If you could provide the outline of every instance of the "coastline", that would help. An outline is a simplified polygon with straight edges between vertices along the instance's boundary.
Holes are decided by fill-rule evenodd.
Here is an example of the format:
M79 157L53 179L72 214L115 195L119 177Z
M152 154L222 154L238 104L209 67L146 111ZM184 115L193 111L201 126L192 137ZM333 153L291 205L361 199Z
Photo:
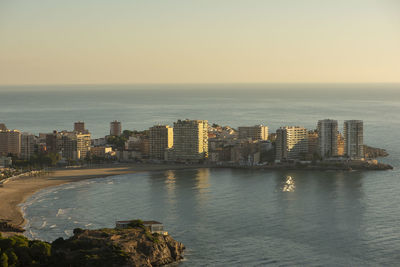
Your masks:
M203 165L184 165L142 164L138 165L128 164L119 164L117 165L106 165L90 167L62 169L53 170L47 175L32 177L22 177L17 179L13 179L7 183L0 187L0 219L8 220L12 224L16 226L23 227L26 222L21 209L20 204L25 202L30 196L43 189L50 187L72 182L76 182L88 179L100 178L117 175L141 172L150 171L156 171L173 170L195 168L206 168L209 166Z
M252 169L263 170L300 170L323 171L329 170L342 171L348 171L352 169L347 166L313 166L309 167L289 166L285 165L279 166L255 166L221 165L193 164L194 165L162 164L110 164L108 165L95 165L88 167L66 168L52 170L47 174L39 176L23 176L16 179L11 179L0 187L0 219L8 221L9 223L18 227L23 227L26 223L20 204L24 203L30 196L43 189L72 182L76 182L88 179L100 178L117 175L150 171L161 171L185 169L210 168ZM379 169L374 167L368 168L358 166L359 168L352 166L354 170L384 170L388 168ZM0 232L5 236L14 234L14 232Z

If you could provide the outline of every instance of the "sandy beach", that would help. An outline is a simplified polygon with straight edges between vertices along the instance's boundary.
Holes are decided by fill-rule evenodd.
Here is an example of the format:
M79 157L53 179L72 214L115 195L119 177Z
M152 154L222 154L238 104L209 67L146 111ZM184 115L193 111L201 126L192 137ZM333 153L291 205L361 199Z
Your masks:
M23 226L25 221L18 205L36 192L47 187L55 186L66 183L80 181L85 179L98 178L116 175L147 171L159 171L164 170L196 168L207 167L203 165L178 165L142 164L138 165L115 165L96 167L61 169L52 171L47 175L35 177L25 177L9 181L9 182L0 187L0 219L10 220L11 223L18 226Z

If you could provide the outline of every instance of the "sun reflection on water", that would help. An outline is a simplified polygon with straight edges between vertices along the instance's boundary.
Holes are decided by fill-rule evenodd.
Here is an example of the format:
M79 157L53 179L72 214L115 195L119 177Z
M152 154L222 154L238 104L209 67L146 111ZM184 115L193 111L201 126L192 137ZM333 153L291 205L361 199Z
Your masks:
M290 176L286 176L286 179L283 184L282 188L282 192L294 192L295 188L295 180Z

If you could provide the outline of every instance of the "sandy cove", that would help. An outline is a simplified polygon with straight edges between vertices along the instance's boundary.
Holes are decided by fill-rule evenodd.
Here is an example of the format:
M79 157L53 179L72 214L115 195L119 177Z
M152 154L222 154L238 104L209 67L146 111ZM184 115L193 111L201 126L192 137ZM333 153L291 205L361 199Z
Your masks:
M5 219L10 220L11 223L18 226L22 226L25 224L25 220L20 209L19 204L25 202L27 198L34 194L35 192L48 187L60 185L66 183L80 181L86 179L98 178L116 175L147 171L153 171L172 170L194 168L203 168L208 166L202 165L182 165L140 164L124 165L115 165L96 167L76 168L53 170L47 175L32 177L24 177L12 180L0 187L0 219Z

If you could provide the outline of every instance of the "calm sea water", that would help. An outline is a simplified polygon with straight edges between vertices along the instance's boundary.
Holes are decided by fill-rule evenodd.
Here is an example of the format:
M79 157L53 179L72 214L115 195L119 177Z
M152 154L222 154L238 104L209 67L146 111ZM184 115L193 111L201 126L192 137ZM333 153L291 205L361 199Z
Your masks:
M83 119L96 137L107 134L109 121L116 119L121 120L125 129L145 129L156 123L171 123L179 118L207 119L211 122L234 126L264 123L273 131L281 125L301 125L314 129L318 119L330 118L339 120L341 125L345 119L364 119L365 143L389 150L390 156L382 160L393 165L396 170L380 172L342 172L260 171L217 169L205 169L142 173L103 178L58 186L35 194L24 205L30 236L47 240L69 236L75 227L93 228L114 226L114 220L136 218L161 220L173 237L185 244L187 248L186 259L181 266L282 266L293 265L316 266L398 266L400 261L400 172L400 138L400 87L394 85L202 85L154 86L119 86L0 87L0 121L5 122L9 128L17 128L35 133L61 129L71 129L74 121Z

